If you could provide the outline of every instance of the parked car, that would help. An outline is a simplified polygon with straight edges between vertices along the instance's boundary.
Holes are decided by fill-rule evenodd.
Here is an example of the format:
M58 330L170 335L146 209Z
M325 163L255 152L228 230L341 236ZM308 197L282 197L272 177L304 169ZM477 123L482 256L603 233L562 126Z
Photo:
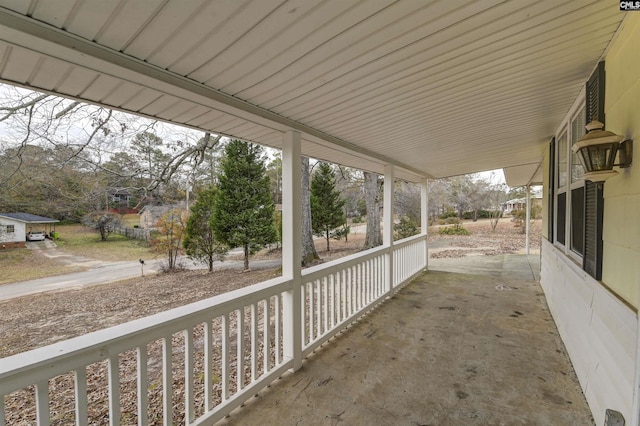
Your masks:
M44 241L46 237L46 233L43 231L29 231L26 236L27 241Z

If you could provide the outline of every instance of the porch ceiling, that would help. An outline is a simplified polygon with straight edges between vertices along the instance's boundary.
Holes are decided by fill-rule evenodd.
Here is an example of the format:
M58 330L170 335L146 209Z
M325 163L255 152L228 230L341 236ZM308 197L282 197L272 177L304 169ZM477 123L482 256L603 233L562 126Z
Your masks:
M386 162L397 164L400 178L442 177L504 167L537 170L546 144L611 40L624 17L616 1L498 0L399 1L389 0L241 0L31 0L0 0L0 80L91 102L279 148L284 130L300 130L306 155L381 173Z

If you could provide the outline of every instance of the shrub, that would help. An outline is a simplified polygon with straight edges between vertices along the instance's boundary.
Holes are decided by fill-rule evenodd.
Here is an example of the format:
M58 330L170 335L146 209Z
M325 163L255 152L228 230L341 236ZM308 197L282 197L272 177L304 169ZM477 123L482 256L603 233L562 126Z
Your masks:
M444 213L439 216L440 219L445 219L445 220L449 218L457 218L458 216L456 212L452 210L450 210Z
M469 231L459 224L455 224L454 226L450 227L441 228L439 232L442 235L471 235L470 231Z
M403 239L418 234L418 224L413 220L407 216L403 216L398 224L394 224L395 239Z
M446 219L445 220L445 224L459 224L460 222L460 221L457 216L455 217L450 217Z
M481 219L485 219L498 217L502 217L502 213L499 209L494 211L481 209L477 211L477 218ZM467 220L476 218L474 211L468 211L463 213L462 218Z
M350 226L345 224L341 227L336 229L331 232L331 238L335 239L336 240L340 240L345 237L345 241L347 241L348 235L350 232Z

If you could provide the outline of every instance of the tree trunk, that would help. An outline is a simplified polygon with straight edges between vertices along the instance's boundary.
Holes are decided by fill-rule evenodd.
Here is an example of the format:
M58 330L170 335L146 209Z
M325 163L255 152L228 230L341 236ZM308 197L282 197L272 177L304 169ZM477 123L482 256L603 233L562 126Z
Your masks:
M246 244L244 246L244 271L249 271L249 246L250 245Z
M301 196L302 210L302 266L308 265L320 259L316 251L313 236L311 217L310 196L310 187L309 178L310 174L309 169L309 157L302 157L302 192Z
M378 182L378 175L374 173L364 172L364 176L365 198L367 213L366 234L365 238L364 249L368 249L382 245L382 238L380 222L380 194Z
M326 235L326 242L327 252L331 251L330 250L330 231L327 229L325 233Z

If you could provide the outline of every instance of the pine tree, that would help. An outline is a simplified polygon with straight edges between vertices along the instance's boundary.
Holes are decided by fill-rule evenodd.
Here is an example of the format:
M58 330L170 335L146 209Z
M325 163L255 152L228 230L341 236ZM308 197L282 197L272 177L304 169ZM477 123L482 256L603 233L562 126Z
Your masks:
M270 193L270 182L267 176L261 147L256 145L233 139L225 148L225 157L222 159L218 190L216 197L216 208L211 222L216 238L230 247L244 247L244 269L249 270L249 256L266 245L277 241L277 233L273 221L275 208Z
M215 204L217 189L215 186L209 186L198 194L196 202L191 208L191 213L186 225L186 235L184 239L183 244L186 250L186 254L190 257L207 263L209 272L213 271L213 262L216 260L221 260L227 251L227 247L216 239L211 224L211 220L215 210Z
M336 189L336 180L334 171L328 163L322 162L318 164L318 169L314 172L311 183L311 207L312 227L314 232L324 234L327 244L327 251L330 251L330 231L339 226L344 224L345 220L343 208L345 201L340 197L340 193Z

